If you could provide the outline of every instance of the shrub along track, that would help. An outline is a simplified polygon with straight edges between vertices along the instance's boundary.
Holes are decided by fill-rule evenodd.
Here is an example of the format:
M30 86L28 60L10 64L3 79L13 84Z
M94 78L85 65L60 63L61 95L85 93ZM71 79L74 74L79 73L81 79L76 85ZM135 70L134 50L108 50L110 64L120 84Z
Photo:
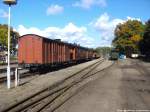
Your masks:
M81 83L85 81L82 81L93 75L97 73L98 72L102 71L107 68L105 68L99 71L94 72L94 71L97 67L98 66L105 60L103 59L102 59L91 65L74 74L73 74L69 77L54 85L48 88L46 88L39 92L15 104L10 106L3 110L1 111L4 112L21 112L19 111L26 112L35 112L46 111L50 112L53 111L67 100L77 92L77 91L81 86L85 84Z

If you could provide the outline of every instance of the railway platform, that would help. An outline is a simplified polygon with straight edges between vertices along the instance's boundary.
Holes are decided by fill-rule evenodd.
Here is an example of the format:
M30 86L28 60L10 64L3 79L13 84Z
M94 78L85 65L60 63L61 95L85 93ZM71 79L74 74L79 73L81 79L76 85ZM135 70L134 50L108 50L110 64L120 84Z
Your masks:
M98 59L91 61L77 65L53 72L48 73L43 75L41 75L38 77L23 85L19 86L15 88L13 86L9 91L7 88L6 84L0 85L0 110L1 112L7 108L12 106L21 101L22 101L28 97L29 97L40 91L41 91L45 88L50 89L57 85L58 84L62 81L69 77L73 74L74 74L78 71L79 71L96 62L99 60L103 60L101 59ZM103 64L106 66L107 64ZM110 63L108 64L109 65L110 65Z

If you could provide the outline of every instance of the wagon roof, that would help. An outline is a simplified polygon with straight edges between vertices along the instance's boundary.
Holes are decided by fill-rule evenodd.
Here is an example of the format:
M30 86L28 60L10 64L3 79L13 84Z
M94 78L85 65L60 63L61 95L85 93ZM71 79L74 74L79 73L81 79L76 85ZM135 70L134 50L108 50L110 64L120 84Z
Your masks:
M56 39L52 39L45 37L35 34L26 34L21 36L18 38L23 38L27 36L33 36L45 39L46 40L52 41L58 43L62 44L66 44L73 47L78 47L83 49L92 50L92 49L80 46L80 45L69 43L61 41L59 41Z

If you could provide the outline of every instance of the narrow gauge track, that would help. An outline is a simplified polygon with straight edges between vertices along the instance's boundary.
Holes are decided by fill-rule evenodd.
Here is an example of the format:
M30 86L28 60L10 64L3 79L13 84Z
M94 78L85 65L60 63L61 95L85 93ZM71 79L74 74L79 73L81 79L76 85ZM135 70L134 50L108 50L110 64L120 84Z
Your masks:
M9 64L11 65L18 64L18 62L13 62L11 63ZM6 63L2 63L1 65L0 63L0 67L8 64Z
M19 74L19 78L25 78L31 76L43 74L50 72L52 72L47 70L45 71L40 71L36 70L31 72L29 71L27 71ZM6 81L7 81L7 76L0 76L0 83L2 83ZM59 66L57 68L54 66L53 65L52 71L55 71L61 69L59 68L63 68ZM5 68L1 69L0 68L0 73L7 73L7 69ZM14 80L15 79L15 75L11 75L11 80ZM13 71L14 72L16 68L17 67L11 67L11 71ZM73 65L69 64L71 65L67 64L69 65L64 65L65 67L64 68L71 66ZM19 70L19 71L23 71L26 70L22 68L20 69Z
M37 75L37 72L31 73L28 71L24 71L24 72L19 74L19 78L25 78L30 76ZM7 77L6 76L2 76L1 78L0 76L0 83L2 83L6 81L7 81ZM15 75L11 75L11 80L14 80L15 79ZM22 71L23 71L23 69L19 70Z
M85 68L69 77L62 81L49 88L46 88L39 92L11 106L1 111L4 112L21 112L19 111L26 112L38 112L42 111L50 105L51 108L49 111L49 112L54 110L60 105L64 102L62 101L61 101L63 99L64 101L70 97L72 96L68 96L68 97L64 99L63 98L61 99L59 98L62 96L72 88L81 82L88 77L90 77L92 75L96 74L96 73L101 71L104 70L105 69L100 70L100 71L94 72L95 68L99 65L105 60L103 59ZM60 100L59 104L53 102L58 101L56 100ZM50 104L54 103L54 105L52 105Z
M0 68L0 73L4 73L7 72L7 68ZM16 67L11 67L11 71L14 71Z
M51 72L51 71L47 71L46 69L46 71L42 73L40 70L40 72L37 70L33 71L34 72L27 71L19 74L19 78L24 78L36 75L44 74L50 72ZM6 81L7 81L7 76L0 76L0 84ZM11 80L14 80L15 78L14 72L16 67L11 67L11 71L13 71L13 75L11 75ZM7 69L6 68L4 69L0 69L0 73L7 73ZM56 69L54 65L54 69L53 67L52 70L53 71L59 70L60 68L60 67ZM19 68L19 71L23 71L25 70L21 68L20 70ZM63 65L65 66L65 68L69 66ZM68 65L70 66L72 65ZM61 66L61 68L62 68L62 67Z
M36 70L31 72L29 70L22 73L19 73L19 78L24 78L36 75L46 74L44 73L52 72L47 70L45 71L40 71ZM6 81L7 81L7 77L3 75L2 77L0 74L0 83L2 83ZM1 69L0 68L0 73L7 73L7 69L5 68ZM53 66L52 71L55 71L61 69L59 68L63 68L59 66L57 69L55 66ZM11 71L13 71L13 74L14 74L15 68L17 67L11 67ZM15 79L15 75L13 75L11 75L11 80L14 80ZM19 70L19 71L23 71L26 70L22 68L20 69ZM65 68L69 66L72 66L70 65L66 66L68 65L64 65L65 67Z

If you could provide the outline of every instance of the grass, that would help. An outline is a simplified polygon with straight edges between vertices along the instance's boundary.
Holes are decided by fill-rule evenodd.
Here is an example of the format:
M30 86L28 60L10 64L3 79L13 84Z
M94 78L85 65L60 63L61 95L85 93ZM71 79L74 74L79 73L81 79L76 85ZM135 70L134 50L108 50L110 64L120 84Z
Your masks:
M10 59L11 62L17 62L18 58L15 56L11 56ZM5 61L1 61L0 59L0 65L3 65L7 63Z

